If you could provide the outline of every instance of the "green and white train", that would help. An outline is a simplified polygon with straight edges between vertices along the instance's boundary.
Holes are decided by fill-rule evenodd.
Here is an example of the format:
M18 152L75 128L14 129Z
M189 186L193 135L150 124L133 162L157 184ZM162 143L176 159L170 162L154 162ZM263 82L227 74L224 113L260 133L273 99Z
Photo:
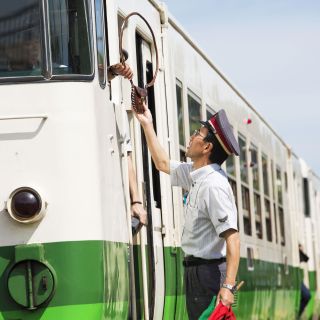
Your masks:
M169 14L166 6L154 0L1 0L0 5L0 177L0 320L18 320L187 319L183 283L182 251L180 245L180 237L183 221L183 197L181 188L171 187L169 177L155 170L139 127L130 110L130 83L119 77L109 82L106 75L107 66L119 61L119 27L124 17L132 11L137 11L147 19L155 33L160 59L160 70L154 87L149 92L148 103L154 117L157 133L164 147L173 159L183 159L186 144L197 123L222 107L226 110L241 147L241 157L228 159L225 167L237 200L241 241L241 256L239 279L245 281L245 286L237 294L234 309L238 319L295 319L299 310L300 285L303 280L313 293L304 318L319 318L320 252L319 246L320 178L296 155L252 106L212 63ZM155 66L155 51L150 32L141 18L131 18L125 31L124 46L129 54L128 62L135 73L134 82L141 86L151 79ZM126 145L129 138L128 119L139 188L148 213L149 224L132 238ZM299 266L298 243L303 246L310 259L304 267Z

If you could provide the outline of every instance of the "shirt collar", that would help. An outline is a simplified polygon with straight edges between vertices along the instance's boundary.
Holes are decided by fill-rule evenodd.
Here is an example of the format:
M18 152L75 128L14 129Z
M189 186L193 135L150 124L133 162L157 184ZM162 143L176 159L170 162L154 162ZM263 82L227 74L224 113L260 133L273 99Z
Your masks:
M190 172L190 175L193 182L199 181L200 180L204 178L209 174L215 171L219 171L221 168L219 164L213 163L215 164L210 164L195 170Z

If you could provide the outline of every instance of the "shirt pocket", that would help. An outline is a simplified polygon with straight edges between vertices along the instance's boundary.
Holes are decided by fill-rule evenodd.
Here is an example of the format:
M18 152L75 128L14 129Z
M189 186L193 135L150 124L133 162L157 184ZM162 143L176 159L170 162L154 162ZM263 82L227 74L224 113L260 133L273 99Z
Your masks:
M190 203L187 205L187 209L185 219L185 229L189 231L190 232L194 232L196 228L197 218L198 220L199 211L197 207L193 207Z

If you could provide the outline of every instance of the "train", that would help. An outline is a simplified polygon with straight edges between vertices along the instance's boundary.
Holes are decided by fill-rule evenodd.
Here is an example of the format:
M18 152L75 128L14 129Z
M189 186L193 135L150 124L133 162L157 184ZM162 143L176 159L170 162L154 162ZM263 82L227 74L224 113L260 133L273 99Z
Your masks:
M119 62L119 31L125 17L132 12L137 12L147 19L155 35L159 56L159 71L155 84L148 92L148 106L152 113L157 134L164 148L172 159L184 161L187 142L200 121L225 108L242 152L239 157L229 157L224 166L235 196L238 213L238 223L241 240L241 255L238 280L246 283L236 295L233 309L238 319L296 319L299 311L302 281L310 289L311 299L302 315L302 319L320 319L320 240L318 232L320 225L320 178L291 148L243 95L214 64L171 14L165 4L154 0L12 0L0 2L0 174L1 178L0 191L0 320L22 320L187 319L183 279L183 256L180 239L183 223L183 189L171 186L169 177L155 170L140 127L131 110L130 82L120 76L109 82L107 74L108 66ZM122 43L128 54L128 62L134 73L133 82L142 87L151 79L155 69L155 46L147 24L137 16L128 21ZM134 236L131 231L131 215L126 144L130 139L139 190L148 214L148 223ZM299 263L299 244L309 257L308 263Z

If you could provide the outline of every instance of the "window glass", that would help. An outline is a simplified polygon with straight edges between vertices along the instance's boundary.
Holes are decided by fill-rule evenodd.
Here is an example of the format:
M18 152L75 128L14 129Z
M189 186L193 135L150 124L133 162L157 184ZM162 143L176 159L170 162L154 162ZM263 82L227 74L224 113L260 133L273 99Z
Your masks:
M276 183L278 199L278 203L281 204L282 204L283 200L282 193L282 184L281 173L280 169L277 168L276 171Z
M0 1L0 77L36 76L41 75L41 58L42 54L41 50L40 13L40 0L12 0L10 1Z
M279 217L280 229L281 245L284 246L285 246L285 232L284 217L284 213L283 208L279 207Z
M265 214L266 226L267 240L271 242L272 242L272 231L271 216L271 212L270 201L266 199L265 200Z
M226 170L228 174L234 177L235 177L235 157L234 155L230 155L230 157L229 155L226 161Z
M243 214L244 230L245 234L250 235L252 235L251 221L250 202L249 193L249 189L244 186L242 186L242 198Z
M88 10L87 1L83 0L48 0L49 8L50 31L52 63L53 75L66 74L77 74L88 75L92 74L92 64L90 50L90 34Z
M258 168L259 170L258 157L257 149L255 146L251 145L251 163L250 165L252 169L253 184L253 188L256 190L259 190L259 173Z
M275 229L275 240L277 244L278 242L278 226L277 215L275 202L273 205L274 213Z
M185 147L186 143L185 142L185 137L184 118L183 112L182 95L182 87L180 83L177 83L176 86L176 92L177 112L178 120L179 140L179 144L184 147Z
M200 99L190 92L188 94L189 123L190 129L190 136L195 130L199 129L201 117L201 108Z
M248 183L248 170L247 161L246 146L246 142L244 137L241 137L239 136L240 158L241 181Z
M259 239L262 239L263 235L262 228L261 208L261 206L260 195L254 193L254 209L255 213L256 229L256 234Z
M215 111L211 109L212 108L207 105L206 112L206 120L209 120L215 113Z
M104 1L102 0L96 0L95 2L95 6L96 28L96 34L97 52L98 74L99 78L99 82L101 86L104 86L106 82L106 56L105 33L105 26L104 5Z
M269 196L269 192L268 175L268 163L267 156L263 154L262 157L262 163L263 177L264 193Z

